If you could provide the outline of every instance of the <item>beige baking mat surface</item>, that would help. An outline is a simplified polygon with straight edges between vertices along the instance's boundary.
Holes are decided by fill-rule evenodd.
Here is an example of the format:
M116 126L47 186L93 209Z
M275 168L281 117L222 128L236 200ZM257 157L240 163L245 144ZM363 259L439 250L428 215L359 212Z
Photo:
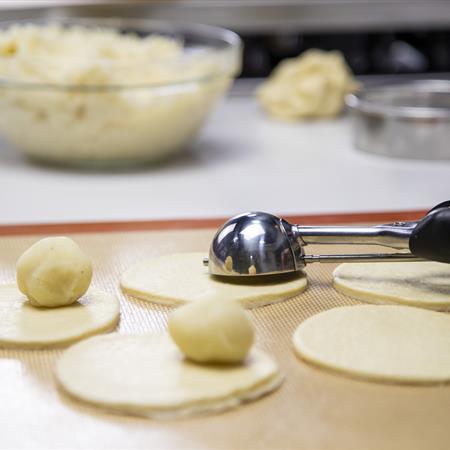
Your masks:
M52 376L53 366L61 351L22 351L0 350L0 448L126 448L259 449L450 449L450 386L400 386L371 383L345 377L306 365L295 357L291 348L291 335L298 324L309 316L328 308L358 303L334 291L331 285L331 273L334 266L314 264L308 267L309 289L302 295L285 302L250 311L257 331L258 344L275 357L286 375L285 383L279 390L264 399L218 415L167 422L106 414L67 399L57 391ZM123 271L144 257L178 251L207 251L213 230L115 233L73 235L74 239L92 256L95 270L94 285L119 295L121 302L120 333L164 332L169 309L123 296L118 288L118 278ZM0 281L13 281L16 258L39 237L0 238ZM337 249L322 247L324 254Z

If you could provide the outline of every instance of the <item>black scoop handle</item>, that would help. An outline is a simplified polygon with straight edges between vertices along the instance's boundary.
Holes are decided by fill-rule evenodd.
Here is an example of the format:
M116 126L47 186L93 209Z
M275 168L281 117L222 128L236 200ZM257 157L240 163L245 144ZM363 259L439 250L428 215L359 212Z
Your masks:
M432 208L432 209L427 212L426 216L432 212L438 209L447 208L449 208L450 206L450 200L446 201L445 201L441 203L440 203Z
M418 222L411 234L409 241L409 247L412 254L429 260L446 263L450 263L450 201L446 201L436 206L428 212L426 216Z

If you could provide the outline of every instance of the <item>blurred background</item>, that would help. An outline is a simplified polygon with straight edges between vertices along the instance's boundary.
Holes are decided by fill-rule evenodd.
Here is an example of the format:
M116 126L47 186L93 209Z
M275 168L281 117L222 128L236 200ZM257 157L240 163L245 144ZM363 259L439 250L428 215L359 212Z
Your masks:
M0 1L0 18L6 22L81 17L99 18L103 17L136 18L212 25L229 29L239 34L243 42L242 69L236 82L184 154L162 164L116 170L88 170L60 168L28 162L7 140L0 141L1 223L21 223L223 217L247 210L261 209L281 214L311 214L418 209L427 208L450 197L450 150L432 158L427 155L428 143L421 144L424 151L419 157L395 157L359 151L355 143L355 122L347 112L335 118L289 121L275 120L263 112L255 97L255 91L282 59L295 57L308 49L339 50L363 87L426 79L448 80L450 73L450 2L433 0L233 0L49 1L16 1ZM446 116L450 110L448 85L433 97L440 97L440 116ZM439 128L449 137L448 124L439 123ZM380 121L368 125L380 128Z
M266 77L276 64L286 57L292 57L309 48L318 48L341 51L356 75L434 73L450 71L450 3L444 0L238 0L154 0L88 1L80 0L26 1L1 1L3 19L10 20L37 17L81 16L106 17L146 17L157 19L210 24L231 29L239 33L245 44L244 62L241 78Z

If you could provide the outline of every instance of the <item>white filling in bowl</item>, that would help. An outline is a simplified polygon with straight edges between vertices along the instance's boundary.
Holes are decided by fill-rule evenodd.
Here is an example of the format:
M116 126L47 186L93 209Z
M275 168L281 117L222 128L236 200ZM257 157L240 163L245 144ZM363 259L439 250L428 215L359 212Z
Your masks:
M195 25L179 25L141 20L80 20L54 23L14 24L0 26L0 132L16 147L35 159L67 164L117 164L156 161L184 149L194 137L218 99L224 94L240 68L241 51L239 38L234 33L217 28Z

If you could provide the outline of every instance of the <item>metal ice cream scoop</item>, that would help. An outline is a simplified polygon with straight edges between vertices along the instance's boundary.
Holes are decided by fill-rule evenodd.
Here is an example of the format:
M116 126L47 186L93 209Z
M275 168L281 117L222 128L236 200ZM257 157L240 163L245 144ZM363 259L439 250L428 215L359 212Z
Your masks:
M263 212L250 212L233 217L220 227L212 241L208 258L204 258L204 264L208 266L210 273L215 275L244 276L278 274L302 270L308 263L319 262L412 261L430 260L450 263L450 200L438 205L428 212L421 220L412 222L401 222L372 226L304 226L291 224L279 217ZM309 244L366 244L394 248L402 251L393 253L311 255L305 253L304 248Z

